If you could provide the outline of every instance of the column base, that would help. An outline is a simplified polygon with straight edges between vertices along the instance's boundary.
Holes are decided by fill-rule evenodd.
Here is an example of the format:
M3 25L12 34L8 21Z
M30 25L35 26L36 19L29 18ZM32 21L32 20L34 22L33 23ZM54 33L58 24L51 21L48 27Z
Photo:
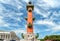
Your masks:
M22 41L24 40L24 41L38 41L38 39L35 38L36 36L33 33L24 34L24 39L20 41ZM39 41L41 41L39 40Z

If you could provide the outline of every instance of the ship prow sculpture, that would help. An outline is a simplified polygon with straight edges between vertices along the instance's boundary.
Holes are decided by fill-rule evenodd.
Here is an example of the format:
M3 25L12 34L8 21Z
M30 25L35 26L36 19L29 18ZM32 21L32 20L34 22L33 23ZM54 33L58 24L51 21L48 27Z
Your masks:
M36 37L35 33L34 35L33 23L33 22L35 19L33 16L34 5L32 5L32 2L29 2L26 7L27 9L27 18L25 18L27 22L27 30L26 28L27 32L26 34L22 34L22 37L25 38L20 41L39 41Z

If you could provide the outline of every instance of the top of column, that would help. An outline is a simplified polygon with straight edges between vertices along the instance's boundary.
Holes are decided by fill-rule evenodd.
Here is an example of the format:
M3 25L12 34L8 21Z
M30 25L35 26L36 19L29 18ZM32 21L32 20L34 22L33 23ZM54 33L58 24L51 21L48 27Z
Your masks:
M32 2L28 2L27 6L26 7L28 11L31 10L31 11L34 10L34 4L33 6Z

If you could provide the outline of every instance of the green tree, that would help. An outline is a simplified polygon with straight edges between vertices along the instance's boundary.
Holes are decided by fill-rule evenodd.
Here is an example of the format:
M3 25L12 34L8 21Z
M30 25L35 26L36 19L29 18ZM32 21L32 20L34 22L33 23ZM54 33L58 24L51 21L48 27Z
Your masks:
M44 39L40 39L40 41L44 41Z
M44 39L45 40L49 39L48 35L47 37L46 35Z
M60 41L60 35L49 35L51 36L47 36L43 39L47 40L48 39L54 41Z

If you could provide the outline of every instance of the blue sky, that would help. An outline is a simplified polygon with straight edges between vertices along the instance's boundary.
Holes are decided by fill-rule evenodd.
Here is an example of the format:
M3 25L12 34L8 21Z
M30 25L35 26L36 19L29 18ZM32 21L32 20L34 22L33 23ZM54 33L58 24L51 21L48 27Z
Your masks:
M27 18L27 13L26 6L29 1L30 1L34 4L34 8L33 15L36 19L33 24L34 26L34 33L39 33L40 34L39 38L43 38L47 35L60 35L60 0L35 0L37 1L33 0L0 0L0 30L9 31L14 31L17 35L18 36L21 38L20 34L21 36L21 33L26 33L26 28L27 24L25 23L27 23L25 19L26 16Z

